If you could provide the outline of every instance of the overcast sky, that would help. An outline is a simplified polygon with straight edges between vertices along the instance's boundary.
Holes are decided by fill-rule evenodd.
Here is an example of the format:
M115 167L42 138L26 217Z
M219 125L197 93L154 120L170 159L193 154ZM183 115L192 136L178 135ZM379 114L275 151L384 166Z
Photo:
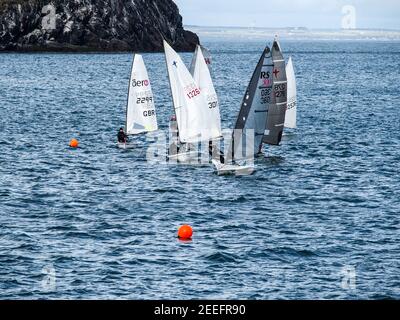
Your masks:
M174 0L178 5L186 25L213 26L276 27L297 27L341 29L342 17L342 8L346 5L353 5L356 10L356 28L371 28L400 29L400 0L284 0L189 0Z

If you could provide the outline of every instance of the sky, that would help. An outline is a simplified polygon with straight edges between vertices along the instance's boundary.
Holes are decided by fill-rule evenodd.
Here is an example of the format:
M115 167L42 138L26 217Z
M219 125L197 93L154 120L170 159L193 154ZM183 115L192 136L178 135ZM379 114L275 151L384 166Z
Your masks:
M378 29L389 29L400 30L400 0L284 0L173 0L178 4L185 25L210 26L268 27L306 27L312 29L341 29L344 16L353 15L350 13L346 14L342 13L343 7L347 5L355 7L355 23L357 28Z

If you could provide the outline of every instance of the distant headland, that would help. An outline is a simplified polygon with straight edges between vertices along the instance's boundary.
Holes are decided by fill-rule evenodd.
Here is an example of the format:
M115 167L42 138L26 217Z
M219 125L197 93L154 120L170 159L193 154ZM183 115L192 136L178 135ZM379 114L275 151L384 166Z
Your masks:
M221 41L225 40L230 41L236 41L253 40L258 41L267 39L279 34L279 38L285 40L334 40L353 41L357 40L376 41L400 41L400 30L370 29L310 29L303 27L271 28L255 27L242 27L194 26L188 25L184 28L194 32L200 36L202 40L210 41L215 40Z

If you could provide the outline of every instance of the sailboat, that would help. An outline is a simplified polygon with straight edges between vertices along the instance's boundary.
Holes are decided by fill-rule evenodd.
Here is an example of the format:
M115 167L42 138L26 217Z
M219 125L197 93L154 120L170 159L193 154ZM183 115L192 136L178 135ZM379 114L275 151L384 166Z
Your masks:
M125 131L128 136L134 136L149 132L157 131L158 127L153 94L147 70L142 56L136 53L134 56L132 65L128 91L128 98L126 112L126 118ZM129 149L133 147L130 143L118 143L118 147L124 149Z
M287 82L287 109L285 119L285 128L297 129L297 90L295 74L293 66L292 58L290 56L288 62L286 66Z
M271 100L273 84L273 65L271 52L268 46L264 49L252 77L243 99L241 107L235 126L235 130L243 130L243 135L239 138L234 139L234 150L233 155L235 159L240 159L243 155L238 155L235 150L240 150L239 146L241 146L246 138L247 130L253 130L254 140L254 146L252 146L253 155L257 155L261 147L264 134L268 111L268 107Z
M164 47L169 78L179 135L179 143L185 147L201 142L206 142L218 138L220 134L209 121L209 107L206 98L193 77L176 51L164 40ZM176 159L183 162L193 157L193 151L181 147L176 154L170 155L169 159Z
M263 143L271 145L279 145L281 141L283 133L287 103L287 81L285 61L277 38L275 38L271 52L273 64L273 69L272 73L273 81L273 91L270 103L268 109L268 113L265 132L263 139Z
M218 163L214 163L220 172L236 172L248 174L255 170L253 165L236 165L249 156L257 155L261 148L264 135L266 120L267 122L268 107L271 101L273 85L273 62L270 48L266 46L258 62L247 89L245 93L235 125L232 142L228 154L233 158L235 165L218 165ZM243 146L246 150L246 157L243 153ZM252 145L247 146L249 140Z

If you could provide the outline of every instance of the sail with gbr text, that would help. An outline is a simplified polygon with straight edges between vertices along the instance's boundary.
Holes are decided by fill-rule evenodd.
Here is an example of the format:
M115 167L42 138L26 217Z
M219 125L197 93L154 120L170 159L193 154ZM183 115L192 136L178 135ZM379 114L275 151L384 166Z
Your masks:
M146 132L150 132L158 130L157 118L155 108L153 93L145 64L141 55L135 54L134 56L129 84L127 110L126 113L126 131L127 135L135 135Z

